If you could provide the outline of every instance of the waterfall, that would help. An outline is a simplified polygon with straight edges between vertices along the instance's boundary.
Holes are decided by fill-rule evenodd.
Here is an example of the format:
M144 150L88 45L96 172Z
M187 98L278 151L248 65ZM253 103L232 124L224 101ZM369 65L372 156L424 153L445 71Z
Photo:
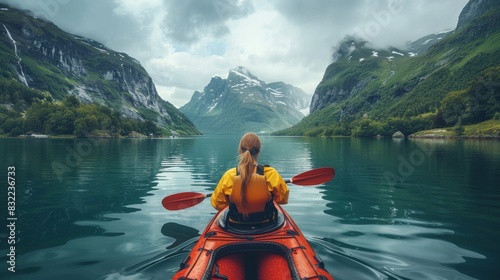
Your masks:
M126 85L128 92L132 92L130 90L130 88L126 80L125 71L123 66L123 62L121 65L123 75L123 79Z
M9 38L12 42L14 46L14 51L17 58L19 59L17 63L18 63L20 70L20 77L19 77L24 84L28 87L29 87L27 80L23 71L23 69L21 63L22 59L19 56L17 52L17 47L16 42L11 35L7 27L3 24L3 26L5 29Z

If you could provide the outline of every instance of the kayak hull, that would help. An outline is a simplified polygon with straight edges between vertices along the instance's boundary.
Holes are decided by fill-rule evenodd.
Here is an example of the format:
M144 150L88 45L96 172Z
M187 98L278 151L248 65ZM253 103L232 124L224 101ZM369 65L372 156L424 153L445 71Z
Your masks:
M325 280L334 279L325 268L324 264L291 218L279 205L275 203L278 214L278 218L275 223L268 225L246 229L230 227L227 222L227 208L217 213L203 232L191 251L182 262L179 270L172 279L178 280L199 279L317 279Z

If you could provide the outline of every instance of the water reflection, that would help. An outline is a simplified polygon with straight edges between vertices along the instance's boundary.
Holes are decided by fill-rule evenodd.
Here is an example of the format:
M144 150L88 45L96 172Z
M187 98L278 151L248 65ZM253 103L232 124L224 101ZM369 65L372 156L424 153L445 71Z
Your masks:
M474 220L474 228L491 227L491 217L499 212L489 206L498 195L498 191L492 191L491 187L495 182L493 168L499 168L498 144L488 156L487 150L492 148L490 142L483 147L477 143L430 141L419 142L413 141L401 142L359 139L324 139L322 145L314 145L316 157L327 161L329 156L337 169L337 176L331 188L325 188L325 199L329 201L325 212L333 217L330 235L324 240L336 247L340 247L356 260L364 262L388 275L394 275L408 279L476 279L460 272L474 263L470 259L489 260L491 242L481 242L476 239L477 232L471 231L470 224ZM485 279L495 274L476 270L471 274L480 279ZM388 181L386 176L390 172L402 178L400 182ZM472 186L476 190L472 195L469 190ZM464 145L471 146L464 149Z
M168 222L163 225L161 229L161 233L176 240L173 243L166 247L167 249L174 248L187 241L197 237L200 235L198 230L187 226L172 222Z
M41 248L64 244L76 238L103 234L104 230L98 227L77 225L74 221L85 220L101 220L108 221L114 219L105 217L105 213L128 213L140 210L127 205L143 203L141 197L147 196L147 192L155 185L152 181L159 168L162 157L162 149L158 143L147 141L118 141L110 140L101 142L99 146L94 146L92 152L80 160L78 166L73 168L59 181L50 163L55 162L64 162L67 153L59 154L54 151L60 148L64 151L77 149L80 140L76 139L62 140L51 140L45 141L33 141L29 143L30 152L17 151L21 154L30 154L29 160L24 164L18 164L18 189L19 229L25 229L18 233L23 245L19 247L19 254ZM21 140L25 144L31 139Z

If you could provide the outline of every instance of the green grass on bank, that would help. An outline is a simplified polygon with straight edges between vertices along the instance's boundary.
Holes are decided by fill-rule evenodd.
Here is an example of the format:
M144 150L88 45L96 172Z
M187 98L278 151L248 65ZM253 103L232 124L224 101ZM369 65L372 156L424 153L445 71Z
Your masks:
M500 120L494 119L471 125L464 125L463 127L464 129L462 137L500 137ZM417 132L413 134L413 136L420 137L424 136L433 137L431 136L440 137L454 137L458 136L455 127L446 127L448 128L443 128L427 130Z

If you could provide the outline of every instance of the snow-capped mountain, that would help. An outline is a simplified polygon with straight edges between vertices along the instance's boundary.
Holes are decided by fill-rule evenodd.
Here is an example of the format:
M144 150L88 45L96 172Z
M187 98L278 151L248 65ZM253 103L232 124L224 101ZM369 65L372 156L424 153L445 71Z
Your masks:
M289 127L299 122L307 113L311 97L302 90L291 85L280 82L266 83L255 76L247 69L241 66L229 71L227 79L214 76L202 92L195 91L190 101L179 110L187 115L204 134L234 134L249 131L268 133Z

